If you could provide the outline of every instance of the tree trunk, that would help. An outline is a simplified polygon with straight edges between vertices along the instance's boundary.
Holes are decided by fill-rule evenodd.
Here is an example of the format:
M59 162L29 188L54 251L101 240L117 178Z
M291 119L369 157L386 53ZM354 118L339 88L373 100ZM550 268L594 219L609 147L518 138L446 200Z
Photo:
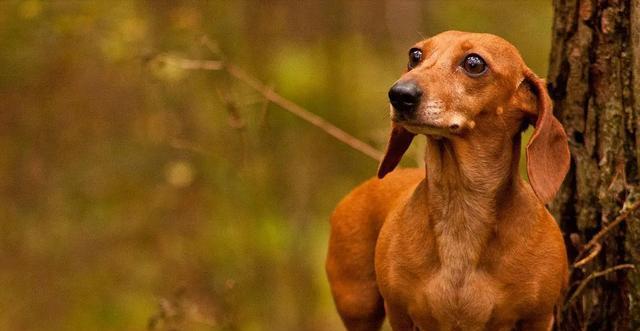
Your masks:
M638 168L640 153L640 0L554 0L554 14L553 37L548 78L549 90L555 104L555 112L567 131L572 155L571 169L556 199L550 207L563 229L570 259L574 259L584 243L588 242L595 234L619 215L623 207L638 199L639 185ZM607 273L588 282L571 303L562 310L558 330L640 330L640 272L629 268ZM632 214L611 230L600 242L602 249L598 255L583 267L573 269L568 299L588 276L611 267L628 263L638 266L640 242L640 224L637 214Z

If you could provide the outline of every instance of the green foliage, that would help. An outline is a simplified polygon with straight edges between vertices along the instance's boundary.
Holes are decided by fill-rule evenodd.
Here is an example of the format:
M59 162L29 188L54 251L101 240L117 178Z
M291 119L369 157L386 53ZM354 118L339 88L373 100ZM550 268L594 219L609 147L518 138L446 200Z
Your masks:
M424 4L375 5L371 2L276 2L56 1L0 1L0 254L0 330L140 330L146 328L196 330L333 330L341 327L327 288L323 267L330 209L356 184L375 173L375 163L273 105L222 72L184 70L157 60L161 56L220 59L200 42L203 35L216 42L226 58L260 77L278 92L382 150L388 125L386 91L404 67L406 49L423 35L449 29L488 31L506 36L519 47L538 73L544 73L550 31L550 4L545 2L491 1L436 1ZM416 146L403 163L413 167L421 152Z

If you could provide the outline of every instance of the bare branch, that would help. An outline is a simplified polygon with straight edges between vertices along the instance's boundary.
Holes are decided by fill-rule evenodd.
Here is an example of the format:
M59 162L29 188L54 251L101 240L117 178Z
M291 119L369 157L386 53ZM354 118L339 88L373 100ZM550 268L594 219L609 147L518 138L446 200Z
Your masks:
M377 161L381 161L383 154L379 150L353 136L321 117L305 109L275 92L274 90L236 66L227 62L218 61L186 59L167 56L161 60L166 64L173 65L186 70L224 70L234 77L262 95L266 99L307 122L319 128L331 136L358 151L368 156ZM216 50L214 45L207 39L203 39L203 42L212 52Z
M578 268L583 266L592 260L598 255L601 250L602 246L599 243L595 243L594 246L593 250L591 250L591 253L586 257L580 260L576 261L573 265L574 268Z
M176 149L185 150L205 155L209 154L205 149L197 145L186 140L176 138L169 140L169 145L174 148Z
M218 56L222 55L221 49L220 48L218 44L210 39L207 35L203 35L201 39L201 44L205 46L213 55L218 55Z
M603 228L595 235L591 239L587 244L583 246L583 250L580 252L576 258L578 261L574 263L573 267L580 267L591 261L600 251L601 249L599 242L602 238L614 228L622 222L626 220L630 215L640 207L640 199L622 210L620 214L610 223ZM582 258L588 251L592 252L586 258Z
M198 60L182 58L170 56L166 56L161 59L164 63L178 67L185 70L210 70L215 71L223 69L223 64L221 61L205 60Z
M261 94L270 101L300 118L321 129L333 137L377 161L381 160L383 155L380 151L356 138L317 115L303 108L278 94L255 78L239 68L231 64L227 63L225 66L226 71L231 75L244 83Z
M224 104L226 108L229 115L229 124L232 128L236 129L241 130L245 128L245 122L238 111L237 106L234 100L228 94L221 90L217 88L217 93Z
M268 110L270 102L268 99L264 98L264 101L261 106L260 117L260 118L259 122L261 127L265 127L267 122ZM268 86L269 91L270 90L274 90L272 86Z
M570 298L565 304L563 310L565 310L569 308L581 293L589 282L596 278L604 276L610 273L618 270L627 269L635 269L634 265L630 264L622 264L612 267L608 268L599 272L592 273L580 283L576 290Z
M586 244L585 249L589 249L593 246L612 229L625 220L636 210L640 207L640 200L638 200L630 205L630 206L624 209L614 220L602 229Z

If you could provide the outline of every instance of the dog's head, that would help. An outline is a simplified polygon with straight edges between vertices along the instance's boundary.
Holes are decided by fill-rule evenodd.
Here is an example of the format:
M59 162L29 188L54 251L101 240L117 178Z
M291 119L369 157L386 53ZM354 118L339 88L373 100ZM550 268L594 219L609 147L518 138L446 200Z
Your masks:
M377 175L381 178L394 169L416 134L422 134L447 139L466 139L472 136L506 134L513 136L520 133L529 123L534 124L535 131L527 147L527 168L531 184L538 198L545 204L555 195L569 167L569 153L566 135L559 121L553 116L551 102L543 80L537 77L525 64L516 48L502 38L488 34L448 31L418 43L410 49L407 70L388 92L391 106L392 132L385 156L379 167Z

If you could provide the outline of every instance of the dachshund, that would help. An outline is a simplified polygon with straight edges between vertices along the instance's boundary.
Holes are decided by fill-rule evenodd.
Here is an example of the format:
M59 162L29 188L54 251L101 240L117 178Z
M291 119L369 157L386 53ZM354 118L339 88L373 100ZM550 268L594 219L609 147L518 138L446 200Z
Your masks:
M568 262L561 231L545 206L556 194L569 168L570 157L566 133L552 112L552 104L544 82L527 67L517 49L502 38L489 34L447 31L415 44L410 50L407 70L389 90L392 126L387 148L378 170L378 177L364 182L341 201L332 215L326 270L335 304L347 330L379 330L386 315L393 330L448 331L524 331L551 330L554 322L554 311L561 302L568 280ZM425 169L405 169L393 171L416 135L426 135ZM521 134L531 123L535 130L526 147L528 183L519 174Z

